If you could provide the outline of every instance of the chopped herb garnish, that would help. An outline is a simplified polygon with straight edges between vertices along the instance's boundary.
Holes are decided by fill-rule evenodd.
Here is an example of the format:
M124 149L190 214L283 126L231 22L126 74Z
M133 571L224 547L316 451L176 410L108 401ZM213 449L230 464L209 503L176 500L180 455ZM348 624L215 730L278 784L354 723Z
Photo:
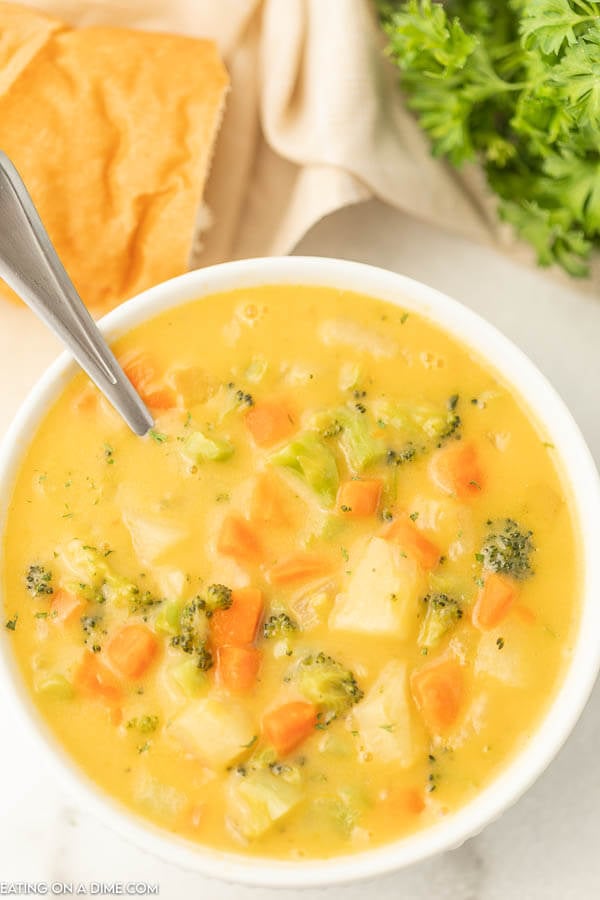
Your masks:
M152 429L148 433L149 437L156 442L160 444L164 443L168 441L168 435L165 434Z
M5 627L9 630L14 632L16 629L18 618L18 613L15 613L12 618L5 622Z

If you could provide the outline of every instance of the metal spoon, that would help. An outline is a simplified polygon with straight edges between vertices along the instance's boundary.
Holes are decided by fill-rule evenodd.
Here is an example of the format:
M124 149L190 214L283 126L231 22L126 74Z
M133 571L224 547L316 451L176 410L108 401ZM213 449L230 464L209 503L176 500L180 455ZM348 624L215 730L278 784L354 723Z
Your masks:
M0 275L6 282L71 351L75 359L136 434L142 436L154 425L153 420L145 405L120 366L84 305L58 257L29 194L15 167L6 155L0 151Z

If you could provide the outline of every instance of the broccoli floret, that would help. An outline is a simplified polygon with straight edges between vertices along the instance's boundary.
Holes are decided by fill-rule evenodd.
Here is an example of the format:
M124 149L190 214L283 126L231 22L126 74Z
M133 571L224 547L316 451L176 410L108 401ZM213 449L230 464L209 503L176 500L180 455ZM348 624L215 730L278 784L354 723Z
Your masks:
M210 618L217 609L228 609L232 604L232 592L230 588L221 584L213 584L209 585L203 598L205 615Z
M296 436L292 441L272 455L270 461L274 464L288 469L293 472L307 484L326 506L332 506L335 501L339 484L339 475L335 456L327 445L319 437L315 432L307 431Z
M448 399L445 409L432 404L409 405L402 403L395 403L385 398L379 401L374 407L379 422L396 429L405 441L404 446L414 449L414 453L407 459L412 459L417 452L427 452L436 447L440 447L442 443L459 432L462 422L457 412L458 396L454 395ZM397 453L398 462L402 462L401 453Z
M282 637L289 634L298 629L297 623L285 612L280 613L272 616L264 623L263 630L263 636L268 639L276 637Z
M386 458L386 464L397 466L414 460L417 454L417 450L412 443L408 443L400 450L395 450L391 449L387 451Z
M524 580L530 577L533 573L530 561L531 554L536 550L532 538L534 533L530 530L525 531L515 520L508 518L496 523L489 521L490 531L480 554L481 560L487 569L507 575L517 580Z
M442 442L454 435L460 428L462 423L461 418L457 413L450 409L444 418L440 420L438 428L435 435L435 438L438 442L438 446L440 446Z
M231 457L234 451L234 446L227 440L213 436L209 437L199 430L194 430L184 439L181 450L184 456L191 462L197 465L209 461L215 461L220 462L225 461Z
M233 381L226 384L226 388L229 394L229 401L233 409L244 407L250 407L254 405L254 400L251 394L242 389L237 388Z
M129 614L142 614L143 621L147 621L147 612L153 607L161 605L164 602L162 598L157 598L149 591L141 591L134 586L134 589L131 593L129 600Z
M179 648L184 652L191 655L200 670L206 671L212 667L213 663L212 655L207 648L208 623L204 599L196 598L184 606L181 612L177 633L171 639L171 645Z
M194 653L194 657L197 668L201 671L208 671L213 665L213 658L211 652L207 649L206 644L203 644L197 648Z
M326 723L342 715L363 698L363 692L358 685L353 674L342 665L332 658L321 652L315 655L306 656L300 663L297 670L298 687L305 696L309 700L319 707Z
M52 584L52 572L47 568L39 564L32 564L27 571L25 579L26 587L31 596L38 597L46 595L50 595L54 592Z
M423 598L427 608L419 636L419 645L429 648L437 644L441 639L462 617L462 608L457 600L445 593L430 593Z
M159 717L156 715L143 715L143 716L130 719L126 724L126 729L134 729L143 734L148 734L153 733L157 729L159 722Z

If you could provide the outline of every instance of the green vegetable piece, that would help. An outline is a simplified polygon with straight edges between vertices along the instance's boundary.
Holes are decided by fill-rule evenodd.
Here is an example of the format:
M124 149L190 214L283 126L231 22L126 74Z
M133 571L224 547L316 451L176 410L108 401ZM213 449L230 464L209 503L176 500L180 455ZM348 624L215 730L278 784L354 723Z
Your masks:
M206 672L199 668L194 659L185 659L170 670L174 680L184 693L190 698L198 697L206 693L209 688L209 680Z
M428 595L423 599L427 606L426 613L420 631L418 641L420 646L429 649L435 646L457 623L463 617L462 609L457 600L443 593L433 593Z
M359 402L354 406L346 406L320 412L315 415L313 421L314 426L318 429L324 438L337 438L350 468L358 474L384 457L387 448L383 438L375 434L376 429L369 414L363 404Z
M53 594L52 577L52 572L47 568L39 564L34 564L28 567L25 580L27 591L34 597L49 595Z
M252 359L246 370L246 376L247 380L253 383L258 383L262 380L268 369L268 362L263 356L254 356Z
M232 604L232 590L227 586L220 584L210 584L201 598L197 598L199 603L204 603L203 607L206 615L210 618L217 609L228 609Z
M101 585L100 594L104 601L116 607L128 608L137 607L141 596L138 587L128 579L114 572L106 565L104 584Z
M336 418L343 427L339 435L339 442L350 467L355 473L361 473L370 466L381 460L385 456L386 446L382 439L374 436L374 427L368 414L347 408L336 411Z
M274 769L242 770L238 769L231 777L228 793L228 817L236 829L245 839L252 840L257 839L266 833L278 822L290 813L301 801L303 793L300 785L289 781Z
M317 495L324 505L332 506L335 501L339 484L339 476L335 456L329 448L318 436L315 432L308 431L299 435L270 458L272 464L284 467L298 475Z
M299 689L307 699L318 707L323 715L325 724L347 712L353 705L361 700L363 696L363 692L358 685L353 674L342 665L332 658L321 652L315 655L310 655L301 660L296 672L296 678Z
M91 602L105 603L120 608L128 608L129 612L137 612L159 602L148 592L140 591L136 584L115 571L109 563L108 551L103 552L92 546L83 544L80 540L74 540L61 549L60 556L66 570L74 577L66 583L66 587Z
M208 619L206 611L206 604L203 598L197 597L183 606L180 617L177 632L171 639L170 644L180 649L191 656L196 667L204 672L211 668L213 664L212 655L207 646L208 632Z
M234 452L234 446L228 441L223 439L212 437L210 438L200 431L194 431L187 436L182 445L182 451L185 457L195 464L200 464L209 461L225 461L231 457Z
M341 789L334 794L316 798L311 805L311 810L314 816L314 820L327 826L343 839L349 839L353 830L363 815L372 805L364 791L354 786L348 786Z
M172 600L162 605L154 621L155 629L161 633L172 636L176 635L179 630L181 615L184 605L183 600Z
M285 611L271 616L263 625L263 636L268 639L288 636L299 628L297 624Z
M159 717L156 715L144 715L142 716L133 718L127 721L126 726L127 729L131 730L133 729L142 734L149 734L155 732L159 724Z
M498 523L487 522L491 529L481 551L482 562L487 569L507 575L517 580L525 580L534 574L531 565L531 556L535 549L532 530L526 531L513 519L508 518Z
M498 196L499 215L536 249L540 266L558 264L573 276L587 275L590 252L600 239L600 209L598 131L600 116L600 29L597 0L514 0L502 4L485 0L449 0L444 4L428 0L378 0L381 19L389 40L388 53L401 70L402 85L409 104L430 139L434 155L447 157L454 165L480 160L491 188Z
M407 451L411 458L415 453L415 446L439 446L443 441L452 436L460 429L461 421L460 416L455 412L456 403L452 404L448 403L444 408L437 407L433 404L410 404L394 403L384 398L376 404L376 412L378 419L399 431L402 439L406 443ZM394 455L401 457L402 451Z
M73 575L73 587L75 591L80 584L89 588L92 593L98 591L104 583L108 569L107 557L96 548L85 544L81 541L74 539L61 549L59 555L68 573Z
M62 674L49 674L41 677L35 684L35 689L37 694L54 699L67 700L72 698L75 692L71 683Z

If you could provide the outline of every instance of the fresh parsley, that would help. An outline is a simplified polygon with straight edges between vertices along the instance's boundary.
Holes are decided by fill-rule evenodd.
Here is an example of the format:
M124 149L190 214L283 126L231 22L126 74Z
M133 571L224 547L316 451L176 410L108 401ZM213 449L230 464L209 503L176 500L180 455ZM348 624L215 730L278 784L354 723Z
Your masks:
M557 264L576 277L586 275L591 247L600 245L600 0L448 0L442 4L428 0L377 0L382 24L388 38L388 54L401 71L401 79L408 103L431 141L433 155L446 158L456 166L477 160L482 164L490 187L499 196L498 215L535 249L540 266Z

